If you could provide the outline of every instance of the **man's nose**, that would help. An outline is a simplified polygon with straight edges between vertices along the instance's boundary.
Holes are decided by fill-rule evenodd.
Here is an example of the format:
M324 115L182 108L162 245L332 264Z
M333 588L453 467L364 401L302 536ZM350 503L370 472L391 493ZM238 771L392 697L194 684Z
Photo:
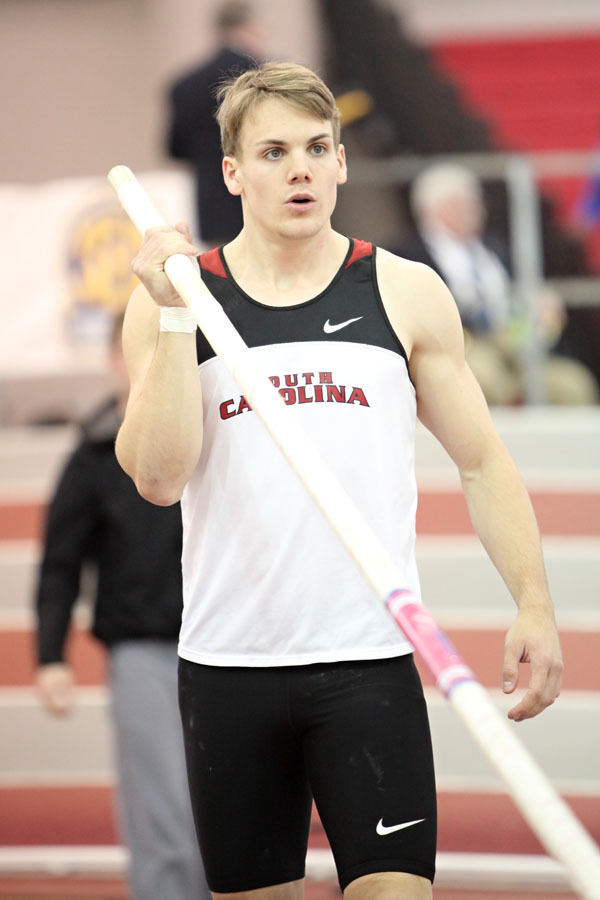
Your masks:
M290 154L290 164L288 172L288 179L291 184L298 181L310 181L312 178L310 162L305 153Z

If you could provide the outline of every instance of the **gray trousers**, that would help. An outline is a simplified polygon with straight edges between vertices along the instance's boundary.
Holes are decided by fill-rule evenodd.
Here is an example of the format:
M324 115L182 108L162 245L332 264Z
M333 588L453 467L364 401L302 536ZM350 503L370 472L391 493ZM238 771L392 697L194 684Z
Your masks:
M109 651L109 674L117 772L119 817L123 839L130 855L129 880L132 900L207 900L210 896L197 843L188 790L181 724L178 706L176 642L139 640L119 643Z

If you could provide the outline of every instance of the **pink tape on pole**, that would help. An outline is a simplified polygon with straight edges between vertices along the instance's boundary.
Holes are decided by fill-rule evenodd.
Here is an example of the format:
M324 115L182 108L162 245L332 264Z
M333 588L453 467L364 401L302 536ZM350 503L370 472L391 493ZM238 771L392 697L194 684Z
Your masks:
M430 613L422 605L411 598L412 594L405 590L398 590L391 593L387 599L386 604L392 615L408 639L427 665L435 678L438 688L448 697L455 685L460 682L475 680L474 674L463 661L455 649L440 629Z

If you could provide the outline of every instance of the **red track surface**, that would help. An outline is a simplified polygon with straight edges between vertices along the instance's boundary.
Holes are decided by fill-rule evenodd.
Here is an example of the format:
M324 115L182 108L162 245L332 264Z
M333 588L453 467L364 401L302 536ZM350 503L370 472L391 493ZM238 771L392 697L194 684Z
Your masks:
M484 686L491 688L500 687L504 631L499 629L449 629L445 632L462 657L468 660L470 666ZM600 667L597 663L599 642L597 634L579 631L561 631L561 642L565 663L564 690L600 690ZM33 638L31 632L23 630L0 630L0 687L31 685L34 677L34 655ZM103 649L86 631L76 628L72 632L69 645L69 656L74 667L78 686L96 685L103 682L105 667ZM420 666L423 683L428 686L434 683L426 667Z
M530 494L542 535L576 535L587 536L600 534L600 492L591 490L586 492L574 493L562 490L552 491L541 491L531 490ZM422 489L419 493L419 502L417 514L417 529L420 534L474 534L463 495L454 491L439 491ZM0 540L38 540L42 534L45 511L45 505L37 502L23 503L0 503Z
M0 823L0 846L27 846L50 845L74 846L97 845L108 846L118 843L113 817L112 790L107 787L35 787L3 788L0 795L3 814ZM535 854L545 852L508 796L502 795L441 791L438 798L439 828L439 851L464 852ZM595 797L569 797L569 804L589 831L600 836L600 805ZM328 842L315 812L311 828L310 847L327 848Z

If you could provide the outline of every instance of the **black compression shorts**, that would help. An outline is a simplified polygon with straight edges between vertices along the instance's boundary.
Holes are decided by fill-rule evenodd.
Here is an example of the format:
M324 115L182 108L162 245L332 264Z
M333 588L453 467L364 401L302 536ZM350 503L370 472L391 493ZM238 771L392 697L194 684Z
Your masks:
M341 889L360 876L383 871L407 872L433 880L435 860L436 804L430 733L422 688L412 655L391 659L265 668L212 667L179 660L179 691L192 805L209 887L216 892L239 892L303 878L313 796L334 855Z

